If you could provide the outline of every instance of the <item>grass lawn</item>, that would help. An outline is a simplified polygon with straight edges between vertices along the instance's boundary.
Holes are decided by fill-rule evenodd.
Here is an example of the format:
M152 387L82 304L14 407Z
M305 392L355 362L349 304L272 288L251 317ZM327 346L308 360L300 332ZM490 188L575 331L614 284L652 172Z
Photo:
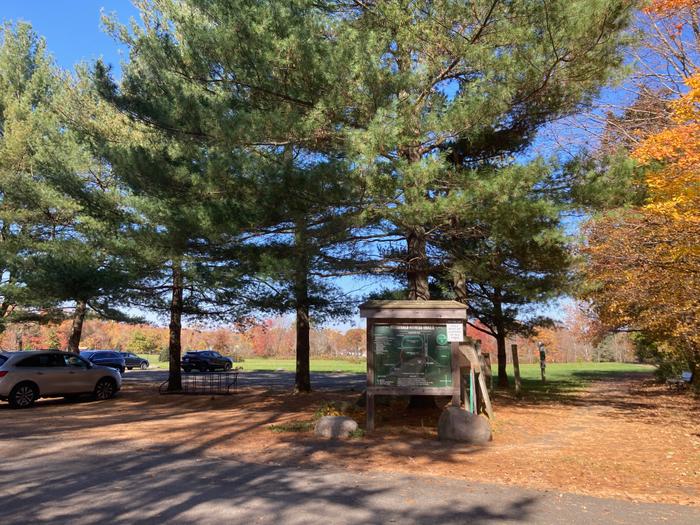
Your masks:
M594 363L551 363L546 366L546 382L542 384L539 364L520 364L521 376L524 391L536 397L554 399L585 387L592 381L609 378L623 374L649 374L654 371L655 366L630 363L618 363L608 362ZM513 389L514 379L512 366L508 365L507 371L509 376L510 388ZM497 382L497 365L492 364L494 387Z
M552 363L547 365L546 372L547 383L541 383L539 364L521 364L521 376L524 390L535 394L540 393L548 396L564 394L568 391L575 390L583 387L591 381L625 373L648 373L654 370L654 366L625 363L609 363ZM364 373L366 369L366 361L355 361L324 359L311 359L311 372L327 372ZM271 371L278 370L295 371L295 359L259 358L247 358L244 362L236 364L249 371ZM168 362L159 362L157 354L141 356L149 360L151 368L168 369ZM513 369L509 364L508 371L511 386L513 383ZM493 363L494 383L497 375L497 366Z

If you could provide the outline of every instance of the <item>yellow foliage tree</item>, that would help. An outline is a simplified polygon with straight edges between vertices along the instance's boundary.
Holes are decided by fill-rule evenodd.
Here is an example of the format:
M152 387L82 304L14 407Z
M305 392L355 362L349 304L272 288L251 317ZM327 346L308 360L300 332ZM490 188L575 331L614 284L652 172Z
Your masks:
M590 293L602 321L612 326L624 326L641 330L663 343L668 351L685 360L693 371L700 363L700 74L696 73L687 80L688 93L673 102L674 125L645 139L631 154L645 170L649 196L647 203L638 210L624 211L588 223L586 252L589 264L584 273L595 286ZM695 373L696 382L700 374Z

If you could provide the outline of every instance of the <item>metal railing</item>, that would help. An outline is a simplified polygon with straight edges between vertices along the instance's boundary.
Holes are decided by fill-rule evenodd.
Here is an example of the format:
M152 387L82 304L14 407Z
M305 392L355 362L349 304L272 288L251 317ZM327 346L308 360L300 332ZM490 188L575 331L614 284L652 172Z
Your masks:
M192 373L182 374L181 386L181 390L173 392L167 390L168 385L168 381L163 382L159 387L160 394L167 393L192 394L203 395L229 395L236 392L239 372L237 369L225 372L212 372Z

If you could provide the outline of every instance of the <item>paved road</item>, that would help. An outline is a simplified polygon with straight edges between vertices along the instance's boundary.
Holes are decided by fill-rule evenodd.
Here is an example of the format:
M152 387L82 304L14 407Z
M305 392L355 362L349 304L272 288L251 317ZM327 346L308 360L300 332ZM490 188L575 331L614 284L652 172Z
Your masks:
M377 524L381 523L414 524L569 524L573 525L669 523L679 525L700 523L700 509L678 506L633 503L428 477L318 469L308 470L271 465L249 464L185 454L174 449L142 450L125 449L116 438L112 446L105 443L76 447L68 443L49 443L49 438L38 436L5 441L0 464L0 520L4 525L57 524L85 525L102 523L121 524L193 523L202 524Z
M288 390L294 387L294 372L280 371L244 371L239 374L239 387L249 386ZM312 388L316 390L363 390L366 384L366 374L337 373L311 373ZM135 382L152 382L160 384L168 379L168 372L164 370L132 370L125 372L123 379L124 383ZM192 374L183 374L183 377L198 375L196 372Z

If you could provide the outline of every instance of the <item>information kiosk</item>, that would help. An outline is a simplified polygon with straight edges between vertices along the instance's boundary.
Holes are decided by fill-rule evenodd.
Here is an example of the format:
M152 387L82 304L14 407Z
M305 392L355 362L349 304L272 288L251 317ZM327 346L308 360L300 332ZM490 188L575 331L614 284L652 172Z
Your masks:
M451 396L453 405L460 406L460 343L464 340L467 315L465 305L455 301L414 301L391 300L387 301L370 301L360 305L360 316L367 319L367 431L374 430L375 395L414 395Z

